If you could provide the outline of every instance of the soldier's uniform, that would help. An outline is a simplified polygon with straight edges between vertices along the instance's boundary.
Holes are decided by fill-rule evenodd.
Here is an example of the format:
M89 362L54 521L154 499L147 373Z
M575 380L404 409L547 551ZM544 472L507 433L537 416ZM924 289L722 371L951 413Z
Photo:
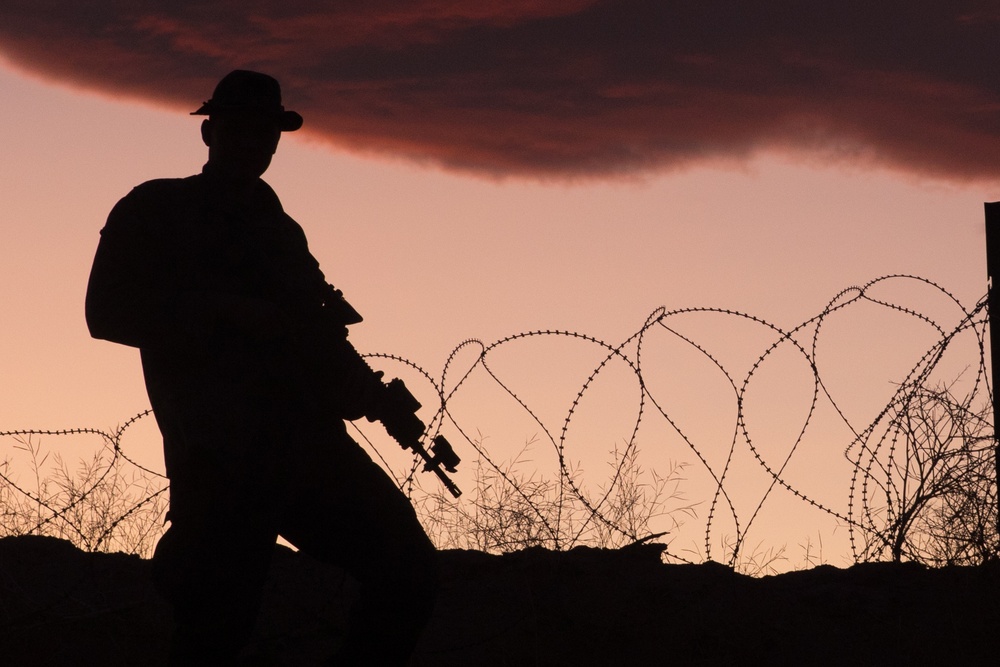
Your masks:
M261 180L235 193L207 167L203 173L189 178L156 180L138 186L115 206L102 233L87 293L87 319L93 336L140 348L148 395L163 437L166 467L170 483L170 528L158 546L153 564L160 588L174 605L177 623L173 659L175 664L226 664L248 637L258 606L262 584L277 534L316 558L345 567L362 583L362 595L354 611L342 664L403 665L431 611L436 586L434 552L407 499L347 434L343 419L362 415L365 379L346 366L341 378L310 375L306 341L330 335L328 352L347 342L343 323L325 327L332 291L308 248L302 229L284 212L275 193ZM262 304L280 313L278 330L250 332L227 320L213 304L220 298L252 309Z

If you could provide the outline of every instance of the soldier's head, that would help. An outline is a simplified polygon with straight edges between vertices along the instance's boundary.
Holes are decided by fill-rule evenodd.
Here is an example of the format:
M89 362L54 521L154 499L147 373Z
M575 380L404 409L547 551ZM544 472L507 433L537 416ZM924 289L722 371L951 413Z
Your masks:
M203 141L209 148L209 163L215 169L231 178L257 178L265 172L277 147L282 132L299 130L303 121L301 115L282 107L279 82L268 75L237 69L224 77L217 85L211 98L191 115L208 115L201 128Z

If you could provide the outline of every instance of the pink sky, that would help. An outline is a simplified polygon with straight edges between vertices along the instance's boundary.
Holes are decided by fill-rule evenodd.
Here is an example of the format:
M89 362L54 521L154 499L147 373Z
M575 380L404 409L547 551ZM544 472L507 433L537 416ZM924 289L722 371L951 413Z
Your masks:
M453 347L470 337L489 342L532 329L572 329L616 344L636 331L656 307L712 306L745 311L788 328L814 315L840 290L889 273L918 274L941 284L971 307L986 292L982 202L997 198L991 162L997 147L996 93L959 75L935 97L924 84L949 80L948 61L918 72L899 56L906 83L924 103L941 102L934 112L913 110L896 125L879 122L864 130L857 119L882 115L872 106L827 115L823 132L844 131L841 142L798 138L752 114L740 131L738 99L688 82L732 112L719 120L728 130L694 128L686 136L657 134L656 125L678 117L672 108L656 121L653 103L590 109L591 126L559 122L552 100L542 102L534 125L512 105L493 118L484 105L450 118L435 111L457 98L423 89L402 125L378 124L357 109L384 103L371 96L356 97L351 137L338 132L347 110L324 102L299 69L290 72L285 104L303 112L308 132L285 137L267 178L306 233L328 276L367 319L350 334L359 350L402 355L438 375ZM201 73L186 59L156 61L140 39L132 61L84 78L79 72L102 54L79 52L82 27L56 21L0 48L10 60L0 71L4 198L0 272L3 323L0 329L0 428L111 427L147 406L136 351L89 339L81 311L89 267L106 212L134 185L150 178L193 174L206 159L195 119L185 114L209 96L217 72ZM919 327L873 319L863 312L831 333L829 373L860 414L882 401L909 354L921 354L927 338ZM557 433L574 394L592 369L594 356L570 340L513 344L496 353L496 368L519 385ZM717 456L727 427L711 431L727 408L725 391L691 374L709 373L696 364L669 369L670 355L663 352L662 392L675 398L706 452ZM572 455L594 470L626 426L632 400L615 395L612 382L584 411ZM459 404L466 427L482 429L500 451L515 452L533 428L507 407L484 404L496 398L484 381ZM834 499L825 479L807 474L837 460L850 439L832 426L822 454L802 457L796 482ZM418 32L404 15L392 24L417 42L442 43L441 25L484 20L492 31L546 17L461 15ZM722 319L694 327L705 343L750 353L733 364L748 364L763 350L745 343L743 326ZM833 523L790 504L775 508L776 523L796 515L796 524L775 534L791 545ZM764 429L780 430L794 397L781 404L781 381L761 380L775 398L754 407ZM858 74L834 91L881 104L893 96L867 97L877 86ZM789 109L818 111L825 106L801 85L787 99ZM937 297L912 289L909 306L948 318ZM150 423L135 446L140 459L157 463L158 445ZM46 60L31 37L54 39L48 54L76 48L81 60ZM873 46L837 66L842 73L866 58L885 67L888 57ZM155 64L163 85L158 93L139 76ZM590 129L600 124L632 130L606 138ZM668 439L653 428L643 445L652 451ZM533 458L548 466L552 448L541 444ZM627 144L636 148L624 162L608 157ZM498 137L533 150L507 153ZM594 3L563 3L566 17ZM682 448L669 451L670 458L695 462ZM969 121L977 103L983 124ZM520 91L543 85L531 77ZM683 144L706 150L663 149ZM468 468L457 479L469 488ZM774 89L762 73L761 90Z

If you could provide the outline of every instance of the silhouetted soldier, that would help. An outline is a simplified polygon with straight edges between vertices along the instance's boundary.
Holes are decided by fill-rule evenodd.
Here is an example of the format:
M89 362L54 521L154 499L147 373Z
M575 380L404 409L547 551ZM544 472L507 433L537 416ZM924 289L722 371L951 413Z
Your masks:
M269 561L278 534L315 558L344 567L361 582L361 595L353 610L344 646L333 665L404 665L432 609L436 586L435 552L407 499L347 434L343 420L365 415L379 376L350 360L345 326L361 318L326 282L299 226L284 212L275 193L260 178L269 165L283 131L298 130L303 118L282 106L278 81L259 73L235 70L220 81L211 99L193 114L207 116L200 129L210 154L201 174L186 178L154 180L138 186L115 206L102 233L87 291L87 320L92 336L140 348L147 391L164 441L165 464L170 481L170 527L157 546L153 564L158 586L174 606L176 625L170 661L175 665L232 664L252 630Z

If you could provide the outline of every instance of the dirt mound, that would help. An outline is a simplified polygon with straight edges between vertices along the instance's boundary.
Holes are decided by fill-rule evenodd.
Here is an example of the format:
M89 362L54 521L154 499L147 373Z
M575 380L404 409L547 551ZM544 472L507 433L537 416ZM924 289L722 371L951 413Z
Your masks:
M500 556L458 551L442 551L443 589L434 619L412 663L421 667L681 665L729 665L753 662L770 665L879 665L992 664L1000 648L1000 566L930 569L908 564L864 564L841 570L830 566L758 579L742 576L719 564L663 565L655 544L613 551L581 548L562 553L536 549ZM149 562L131 555L83 553L67 542L45 537L0 538L0 630L5 664L52 667L98 665L162 666L171 624L169 611L151 587ZM341 572L279 546L251 654L267 664L307 667L318 664L337 642L354 589L353 582Z

